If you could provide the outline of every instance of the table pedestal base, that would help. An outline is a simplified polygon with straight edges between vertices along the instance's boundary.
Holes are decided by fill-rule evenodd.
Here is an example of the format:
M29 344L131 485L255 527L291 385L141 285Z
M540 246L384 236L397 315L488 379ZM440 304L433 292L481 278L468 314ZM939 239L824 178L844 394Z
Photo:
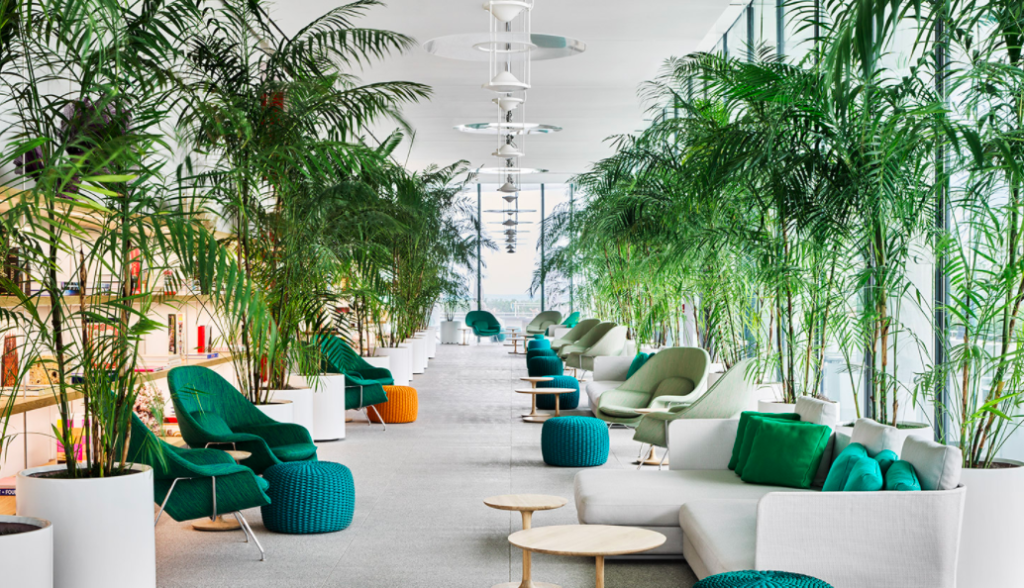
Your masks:
M512 582L497 584L491 587L494 588L562 588L558 585L549 583L529 581L523 581L521 582Z
M207 518L192 523L193 530L208 532L218 532L237 531L241 528L238 522L234 517L226 518L222 516L218 516L216 520L212 521Z
M669 459L667 455L664 456L664 462L656 456L653 445L647 457L643 459L634 460L632 463L638 465L659 466L663 465L667 466L669 463Z
M523 422L538 423L543 423L550 419L555 417L555 415L539 414L535 416L527 416L523 417Z

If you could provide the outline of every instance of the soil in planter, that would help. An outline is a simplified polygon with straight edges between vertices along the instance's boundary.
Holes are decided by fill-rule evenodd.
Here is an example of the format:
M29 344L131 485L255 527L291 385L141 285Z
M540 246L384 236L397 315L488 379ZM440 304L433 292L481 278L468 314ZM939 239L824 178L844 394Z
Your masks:
M896 428L900 430L911 430L924 429L930 426L926 424L916 423L910 424L897 422Z
M0 536L13 535L37 530L41 527L23 523L4 522L0 522Z
M1012 469L1020 467L1020 465L1013 463L1001 462L995 461L986 467L984 463L976 463L971 465L963 466L967 469L988 469L992 470L1001 469Z
M105 472L102 477L98 475L98 472L91 472L83 468L79 468L80 475L73 477L68 474L67 469L63 469L57 470L30 474L30 477L46 479L95 479L116 477L144 473L133 469L126 469L122 471Z

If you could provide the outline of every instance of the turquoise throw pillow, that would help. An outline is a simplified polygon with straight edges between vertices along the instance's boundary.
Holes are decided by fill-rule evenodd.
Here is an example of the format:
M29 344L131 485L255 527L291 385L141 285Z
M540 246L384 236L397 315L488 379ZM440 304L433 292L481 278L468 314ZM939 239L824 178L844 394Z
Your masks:
M882 476L884 477L886 473L893 463L895 463L899 458L895 452L891 450L883 450L872 458L879 463Z
M787 420L799 420L799 415L792 413L761 413L753 411L746 411L741 413L731 458L728 465L728 469L735 470L739 476L741 471L738 467L748 426L755 417L772 419ZM749 446L746 451L749 453Z
M646 362L649 358L648 354L640 352L636 355L630 365L627 372L627 380L635 374Z
M884 481L879 463L873 458L863 456L855 459L851 465L849 475L843 489L844 492L872 492L881 490L884 485Z
M908 461L898 460L890 466L884 477L885 486L885 491L921 491L922 488L913 465Z
M857 459L867 456L866 448L860 443L851 443L834 460L822 489L825 492L834 492L843 491L849 477L852 468Z
M756 419L749 428L747 435L753 437L752 447L742 469L742 480L749 483L782 486L807 489L811 486L832 433L831 428L825 425L802 422L783 421L776 419Z

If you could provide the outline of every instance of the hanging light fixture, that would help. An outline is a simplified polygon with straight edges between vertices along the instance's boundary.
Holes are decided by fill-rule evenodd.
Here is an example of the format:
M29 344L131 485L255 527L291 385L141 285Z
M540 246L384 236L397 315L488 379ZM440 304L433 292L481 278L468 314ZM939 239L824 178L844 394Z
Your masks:
M493 16L489 20L489 40L485 48L489 54L489 71L488 82L482 87L500 93L509 93L527 90L530 86L530 61L529 54L534 46L532 42L530 17L534 3L517 0L493 0L482 6Z

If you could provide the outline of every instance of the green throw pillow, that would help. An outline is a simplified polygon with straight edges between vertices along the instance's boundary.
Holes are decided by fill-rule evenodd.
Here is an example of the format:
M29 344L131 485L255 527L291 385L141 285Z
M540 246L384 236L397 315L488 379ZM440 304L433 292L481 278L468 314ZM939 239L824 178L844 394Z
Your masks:
M812 423L780 421L776 419L758 419L747 432L753 436L752 446L742 472L742 480L749 483L782 486L807 489L811 486L832 433L831 427Z
M900 459L895 452L891 450L883 450L873 457L874 460L878 462L883 478L891 465Z
M825 492L835 492L842 491L846 485L852 467L857 460L862 457L867 457L867 452L865 447L859 443L851 443L834 460L822 489Z
M881 490L884 485L884 481L879 462L873 458L862 456L853 461L843 492L872 492Z
M646 362L649 358L649 355L641 352L636 355L630 365L627 372L627 379L633 376Z
M792 413L761 413L753 411L746 411L741 414L738 426L731 459L728 465L728 469L735 470L739 476L742 470L738 468L747 429L752 419L756 417L762 418L786 420L799 420L799 415ZM749 454L749 447L747 451Z
M914 467L910 462L899 460L892 464L884 476L885 488L886 491L921 491L922 489Z

